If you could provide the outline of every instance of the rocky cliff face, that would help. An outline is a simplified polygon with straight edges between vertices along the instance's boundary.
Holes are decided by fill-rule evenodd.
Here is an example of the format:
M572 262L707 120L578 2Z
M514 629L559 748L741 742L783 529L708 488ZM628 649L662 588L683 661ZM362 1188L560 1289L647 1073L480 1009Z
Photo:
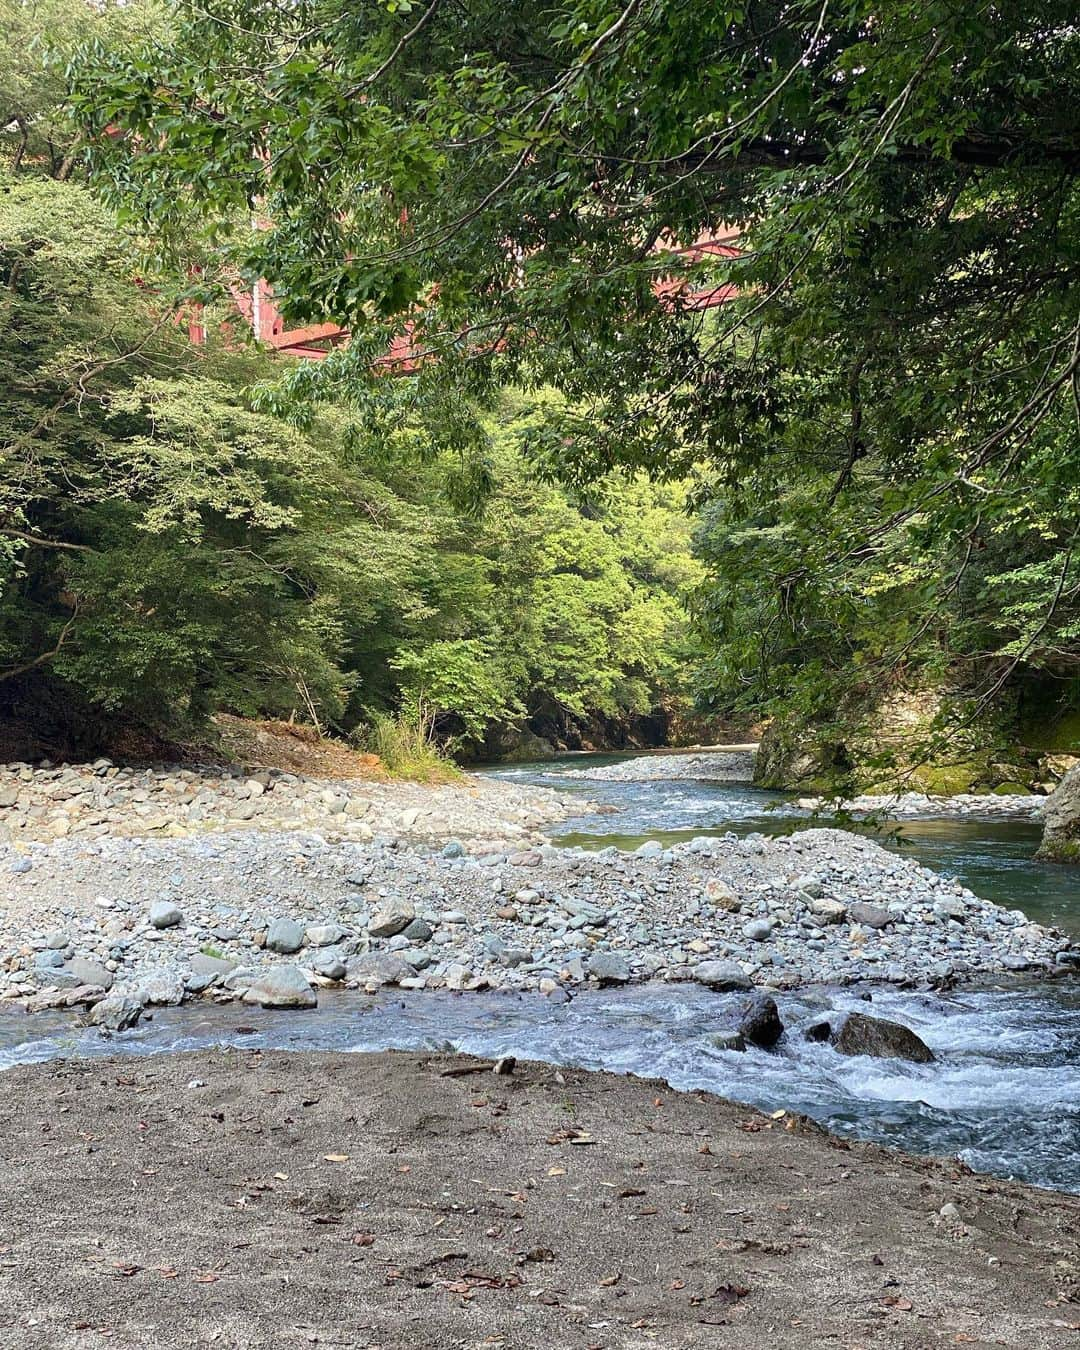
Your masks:
M1060 783L1048 800L1044 812L1044 831L1043 840L1037 856L1045 860L1069 863L1080 864L1080 764L1076 764L1066 772Z
M775 718L762 737L754 781L761 787L829 792L839 789L861 792L917 791L935 795L1001 790L1023 793L1041 781L1039 758L1012 744L1008 710L995 708L969 725L962 719L963 701L958 695L932 690L893 690L885 696L842 710L831 726L800 723L793 718ZM958 719L957 731L945 732L951 713Z

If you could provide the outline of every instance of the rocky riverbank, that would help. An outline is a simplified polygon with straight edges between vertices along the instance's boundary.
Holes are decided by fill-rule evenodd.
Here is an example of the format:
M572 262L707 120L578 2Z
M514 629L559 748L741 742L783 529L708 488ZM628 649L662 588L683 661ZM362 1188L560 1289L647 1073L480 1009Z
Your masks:
M432 784L352 778L309 777L276 769L245 770L123 767L103 758L91 764L43 768L19 763L0 766L0 840L16 843L65 839L91 840L129 836L173 839L232 831L300 831L315 828L331 839L369 841L380 835L442 841L451 834L467 840L530 838L543 826L583 810L581 799L542 788L523 789L464 774L459 782Z
M578 988L650 980L690 980L717 989L883 981L904 985L939 983L1018 971L1067 973L1080 959L1067 938L973 895L960 885L847 832L812 829L787 838L702 838L667 849L653 842L631 854L555 848L535 838L467 846L455 839L436 849L388 835L365 843L324 834L249 829L184 838L105 837L0 847L0 997L34 1008L92 1005L92 1018L114 1028L135 1022L144 1007L201 996L275 1006L312 1006L320 989L378 987L531 990L564 1000Z
M753 779L756 745L746 745L719 747L700 752L683 752L671 754L642 754L617 763L601 765L593 764L581 769L560 768L558 776L600 781L637 782L688 779L711 782L749 782Z
M907 818L1039 819L1050 799L1038 794L993 793L933 795L917 792L888 794L863 794L838 802L822 797L800 797L793 804L799 811L831 813L837 809L859 817L878 815L886 817Z
M909 1350L964 1344L1042 1350L1073 1343L1080 1320L1080 1200L978 1175L954 1162L922 1159L833 1138L799 1115L773 1118L702 1093L677 1093L661 1083L528 1063L497 1076L481 1061L438 1055L261 1054L233 1049L156 1058L24 1066L5 1073L0 1117L0 1339L8 1350L81 1350L100 1345L161 1350L216 1345L279 1350L311 1345L640 1350L646 1346L781 1350L824 1345Z

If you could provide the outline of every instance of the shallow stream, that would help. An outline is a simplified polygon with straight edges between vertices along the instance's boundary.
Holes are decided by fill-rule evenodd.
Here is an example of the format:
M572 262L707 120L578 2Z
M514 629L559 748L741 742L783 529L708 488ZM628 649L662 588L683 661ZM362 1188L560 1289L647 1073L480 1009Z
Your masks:
M775 1052L719 1050L709 1038L737 1018L740 998L682 984L583 994L557 1006L537 996L424 994L324 995L316 1012L262 1012L240 1005L193 1004L155 1012L152 1020L111 1039L77 1027L66 1014L0 1016L0 1068L54 1058L181 1051L229 1043L294 1050L455 1049L489 1057L503 1054L663 1078L678 1088L706 1089L765 1108L806 1112L839 1133L871 1138L913 1151L958 1156L974 1168L1080 1192L1080 981L1045 984L1016 982L940 996L877 988L868 1007L854 990L805 990L779 998L789 1033ZM616 814L584 815L566 822L559 833L567 844L632 847L646 837L670 841L710 833L790 830L801 825L781 798L740 785L669 781L630 783L563 778L564 767L583 768L580 755L562 764L525 765L491 771L498 776L581 791L584 800L618 808ZM1056 869L1031 862L1039 830L1027 821L908 821L892 845L962 879L979 893L1080 934L1080 870ZM849 1057L801 1038L801 1024L856 1005L913 1026L938 1056L929 1066Z

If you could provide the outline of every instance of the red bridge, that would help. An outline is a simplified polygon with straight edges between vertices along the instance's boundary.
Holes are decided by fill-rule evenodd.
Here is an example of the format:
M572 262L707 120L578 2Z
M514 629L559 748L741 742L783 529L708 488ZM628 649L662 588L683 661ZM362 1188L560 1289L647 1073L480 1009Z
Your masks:
M336 323L323 323L288 329L275 304L272 289L266 281L260 280L250 291L237 289L234 293L236 305L257 340L286 355L318 361L348 341L349 331ZM654 283L654 291L661 298L678 296L686 307L697 310L714 308L734 298L737 292L732 284L722 284L710 289L689 291L685 279L675 277ZM707 257L732 258L740 256L740 250L731 242L738 236L735 230L722 235L700 240L688 247L661 250L697 262ZM418 358L410 333L397 337L380 364L399 374L408 374L415 370ZM187 323L191 340L199 346L206 342L206 327L195 317Z

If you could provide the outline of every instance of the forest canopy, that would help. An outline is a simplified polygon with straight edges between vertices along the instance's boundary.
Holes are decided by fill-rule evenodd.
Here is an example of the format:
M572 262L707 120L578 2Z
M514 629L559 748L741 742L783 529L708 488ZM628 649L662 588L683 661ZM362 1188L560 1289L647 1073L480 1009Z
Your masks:
M946 681L982 706L1018 684L1048 682L1068 701L1080 671L1080 439L1077 178L1080 165L1080 33L1064 0L970 6L862 0L688 7L670 0L561 0L539 11L489 2L361 5L309 0L288 6L213 1L180 6L168 41L84 57L75 103L106 198L169 242L198 236L244 275L266 275L293 318L334 317L354 329L354 345L303 385L363 390L373 421L391 393L370 374L373 356L407 329L430 359L408 389L413 412L435 440L466 437L461 396L488 399L505 386L558 389L566 404L531 440L528 452L550 477L580 487L620 467L667 479L694 477L710 580L702 606L711 651L701 693L715 704L830 718L891 682ZM666 246L737 236L739 257L671 257ZM708 312L688 301L691 291L732 284L732 301ZM274 228L250 229L254 209Z

